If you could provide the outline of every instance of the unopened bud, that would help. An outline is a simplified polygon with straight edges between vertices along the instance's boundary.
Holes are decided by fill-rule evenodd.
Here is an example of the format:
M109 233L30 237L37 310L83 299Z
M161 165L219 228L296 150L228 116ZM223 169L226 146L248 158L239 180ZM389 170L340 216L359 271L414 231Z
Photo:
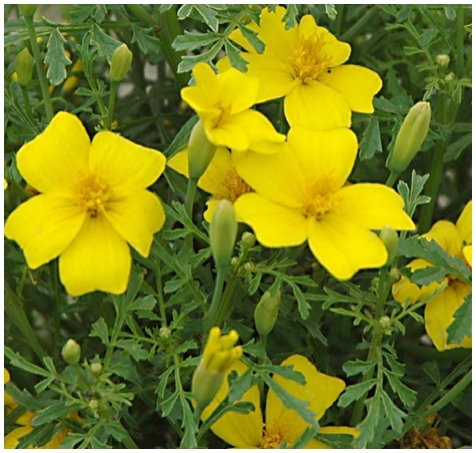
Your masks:
M413 159L423 143L427 135L431 118L431 108L429 102L417 102L409 111L405 118L397 136L394 148L387 161L387 168L393 171L401 173L405 170Z
M73 365L78 363L80 359L81 353L81 348L79 344L73 339L69 339L65 344L61 350L61 354L66 363L70 365Z
M89 401L89 408L94 412L96 412L99 408L99 401L97 399L93 399Z
M394 267L392 268L391 268L389 272L388 277L389 282L393 284L399 281L401 277L401 274L398 268Z
M278 316L281 297L281 292L277 291L276 295L272 296L270 292L268 291L264 293L255 309L254 318L256 329L260 336L267 336L273 330Z
M449 83L453 81L455 77L455 74L452 72L451 72L445 76L445 79L444 77L445 82Z
M25 17L31 17L35 14L38 5L34 4L19 4L18 6L20 15L24 16Z
M190 136L187 149L188 151L188 162L189 178L197 180L204 174L215 154L216 146L211 143L206 136L202 122L199 120L193 128Z
M16 56L15 63L15 70L17 74L17 80L19 84L25 87L29 86L32 80L34 63L32 57L27 48L25 48Z
M255 245L256 241L256 238L254 234L249 232L244 232L242 236L241 240L243 247L247 249L251 248Z
M102 371L103 367L101 363L97 362L90 364L90 369L91 373L95 376L98 376Z
M215 208L210 226L210 240L212 253L217 267L225 267L229 265L232 256L236 238L238 225L236 219L233 204L227 200L221 200Z
M109 77L112 82L119 82L125 77L131 66L132 58L132 53L129 49L126 44L121 44L123 45L118 46L114 52L112 57L110 73Z
M391 329L392 324L391 320L387 315L383 316L379 319L379 323L383 330L386 335L390 335L392 332L392 327Z
M435 60L438 66L439 66L443 69L446 69L449 65L450 61L450 57L448 55L444 54L440 54L436 56Z
M386 265L388 265L392 263L395 257L397 250L399 240L398 235L394 229L386 225L380 232L380 238L384 243L387 250L388 254Z
M171 337L171 331L168 327L164 326L159 329L159 335L161 339L165 340Z

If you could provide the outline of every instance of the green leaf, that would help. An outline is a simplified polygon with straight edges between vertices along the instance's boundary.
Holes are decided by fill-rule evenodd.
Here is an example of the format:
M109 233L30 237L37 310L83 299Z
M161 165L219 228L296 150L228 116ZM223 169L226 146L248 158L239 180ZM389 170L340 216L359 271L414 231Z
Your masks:
M439 368L436 362L432 361L434 362L425 362L422 367L423 370L437 386L439 386L441 382L441 378Z
M285 24L287 29L294 28L297 24L296 17L298 13L297 6L294 4L288 4L287 7L286 12L282 20Z
M36 397L33 396L25 389L22 391L12 384L10 383L5 386L6 393L10 395L16 403L28 410L33 412L37 412L43 408L41 404Z
M128 308L128 310L132 311L141 310L153 310L157 303L157 301L153 296L149 295L135 300Z
M196 49L200 49L211 44L215 42L219 39L219 35L211 32L203 33L184 31L184 35L180 35L173 41L172 47L177 51L191 51Z
M382 152L382 148L379 124L377 117L372 116L366 129L364 132L362 142L361 140L360 146L359 159L363 160L372 158L376 152Z
M304 294L301 290L298 285L294 284L291 284L294 296L295 296L298 303L298 309L302 319L307 319L309 315L309 310L311 309L311 305L309 304L305 298Z
M194 66L200 62L210 62L214 58L215 58L221 49L222 45L221 41L217 41L209 50L205 52L198 55L190 56L186 56L182 58L182 60L178 66L177 71L179 73L187 72L193 69Z
M326 14L331 20L335 20L337 16L337 11L334 5L332 4L325 4L325 8Z
M238 23L238 27L242 34L245 38L258 53L262 53L265 49L265 45L263 41L258 37L258 33L242 24L243 23Z
M155 53L162 53L162 45L161 41L157 38L148 34L154 29L150 28L145 29L140 27L133 23L132 24L132 28L133 32L132 43L137 43L142 52L146 55L150 52Z
M138 340L132 339L121 339L116 342L116 347L123 349L136 361L142 361L148 359L148 352L142 348L141 344L136 341Z
M193 5L193 7L204 20L207 25L215 32L218 32L218 24L219 26L218 20L215 15L215 11L206 5L202 5L198 4L197 5Z
M340 407L344 408L350 405L352 402L357 400L364 395L377 384L377 379L371 379L369 380L352 385L346 387L345 391L340 397L337 404Z
M364 449L373 446L376 438L376 432L381 422L383 410L381 400L377 395L367 402L367 414L364 420L356 427L360 432L360 433L355 442L355 448L360 449Z
M242 72L246 72L247 68L247 61L241 56L240 51L228 38L225 42L225 50L232 66Z
M317 428L313 428L307 427L300 436L293 444L291 448L294 449L301 449L305 448L307 444L311 441L318 432L320 430Z
M196 436L197 425L194 420L192 411L190 406L184 397L181 398L183 413L183 418L182 427L184 428L185 432L181 442L179 448L185 448L189 449L197 447L197 443Z
M285 378L293 381L298 383L302 385L306 385L306 380L304 376L299 372L294 370L294 366L292 365L279 366L273 365L259 365L255 369L268 373L277 374Z
M67 405L66 402L58 402L56 403L51 403L48 407L37 412L37 416L32 420L32 426L38 426L55 421L57 421L66 416L70 413L78 410L82 407L79 405Z
M31 363L24 358L19 354L15 352L7 346L4 346L4 352L5 356L9 359L11 365L18 368L23 370L31 374L42 376L47 378L51 378L51 373L48 371L38 366Z
M443 160L446 162L457 159L464 150L468 148L468 152L472 143L472 135L473 134L469 133L464 135L456 141L447 147Z
M416 402L417 398L417 393L402 383L400 378L394 374L385 370L383 370L389 382L392 389L398 396L403 405L410 408L414 406Z
M348 377L353 376L359 374L364 374L371 369L377 364L377 360L368 361L364 362L364 361L357 360L355 361L349 361L343 364L343 370Z
M91 35L90 41L90 45L97 46L98 50L100 56L105 56L110 64L112 60L112 56L117 47L121 45L121 42L109 36L105 33L102 30L97 24L94 24Z
M411 274L410 281L420 286L424 286L429 285L434 282L441 283L446 276L448 272L444 269L430 266L425 268L416 270Z
M102 426L104 427L105 431L115 439L120 442L126 438L128 437L128 433L118 420L106 420L102 422Z
M453 316L454 319L447 329L448 337L447 342L450 343L459 344L463 341L464 337L472 338L472 293L469 293L465 298L462 304L455 312Z
M58 28L55 28L53 32L50 35L47 46L47 51L44 62L49 64L47 72L47 78L53 86L59 85L65 80L67 76L66 66L72 63L65 53L64 44L67 40L60 33Z
M401 432L403 425L403 419L408 416L396 406L392 401L386 392L383 391L382 396L382 404L386 415L389 421L392 428L399 433Z
M108 327L104 319L103 318L99 318L92 326L91 333L88 335L91 337L99 337L104 345L107 345L109 342L108 331Z

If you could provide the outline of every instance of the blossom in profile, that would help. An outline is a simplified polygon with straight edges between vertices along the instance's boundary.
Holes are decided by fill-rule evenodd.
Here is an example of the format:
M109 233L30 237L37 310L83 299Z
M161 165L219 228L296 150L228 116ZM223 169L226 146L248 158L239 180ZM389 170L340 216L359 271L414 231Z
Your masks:
M261 409L259 388L257 384L246 392L240 401L253 403L255 409L247 414L228 412L211 427L213 433L235 448L279 448L285 441L291 447L310 424L303 420L294 410L286 408L273 390L269 388L266 400L265 419L264 423ZM307 382L303 385L278 375L272 378L285 390L295 398L309 403L307 409L314 412L316 421L320 420L326 411L336 400L345 387L345 383L340 379L320 373L308 359L300 355L294 355L281 362L283 366L293 365L295 371L300 372ZM228 393L228 382L226 378L219 391L211 403L202 414L203 421L213 412ZM349 434L355 437L360 433L354 428L339 426L320 427L319 432L325 434ZM331 447L313 438L304 448L326 449ZM235 370L240 376L247 370L247 366L240 361L235 363L229 372Z
M242 151L251 150L264 153L274 153L279 149L273 145L284 142L285 136L276 132L270 121L261 113L250 108L257 102L260 81L233 68L217 75L207 63L199 63L194 67L193 72L196 85L183 88L181 92L182 99L196 112L202 123L208 140L216 146L225 146L233 150Z
M359 269L380 267L386 264L388 253L384 243L372 230L379 230L387 226L397 230L411 230L415 227L410 217L403 211L404 201L394 190L381 184L367 183L350 184L346 182L352 170L357 154L357 138L351 130L343 128L330 131L321 131L298 126L290 129L285 149L275 155L260 155L252 153L234 161L239 174L256 191L241 196L235 203L235 210L239 219L252 227L259 242L266 247L284 247L297 246L307 241L314 256L335 278L342 280L350 279Z
M207 169L198 182L198 186L207 193L211 194L211 198L207 201L207 209L204 213L205 219L210 223L217 204L224 199L233 203L242 195L246 193L253 192L251 188L238 174L234 165L232 155L225 147L218 147ZM188 178L188 156L187 149L179 152L167 161L167 166Z
M165 168L165 158L160 152L136 144L116 134L106 131L97 133L92 142L79 119L70 113L60 112L53 119L45 131L21 148L17 155L17 167L27 183L36 188L40 193L19 206L8 218L5 227L5 237L16 241L23 250L28 266L34 269L58 257L60 278L69 294L77 296L96 290L119 294L126 290L131 268L131 254L128 243L144 257L148 256L154 233L160 230L165 220L165 215L159 197L145 189L156 181Z
M439 351L460 347L472 348L472 339L465 336L460 344L447 342L447 329L454 320L454 313L463 303L466 296L472 292L472 286L451 275L447 275L440 283L436 282L420 287L410 282L408 278L403 276L392 288L393 295L398 302L404 304L408 302L412 304L430 297L441 287L446 286L443 290L434 296L425 306L424 318L426 331ZM434 240L451 256L459 256L471 270L472 263L472 200L465 207L456 224L445 220L437 221L427 234L421 236L429 241ZM413 271L431 266L433 265L422 259L415 259L407 266Z
M279 5L274 12L264 8L260 16L259 25L253 23L246 25L257 33L259 38L265 45L264 53L257 53L238 29L229 36L247 51L242 53L243 58L249 62L247 74L260 79L258 103L285 96L284 105L285 115L290 125L302 125L323 130L351 126L351 111L363 113L372 113L374 109L372 103L373 97L381 88L382 82L377 73L369 69L358 65L344 64L349 58L351 53L350 45L340 41L325 28L318 26L311 15L305 15L297 26L287 30L283 19L287 10ZM230 66L228 60L224 59L218 65L221 71Z

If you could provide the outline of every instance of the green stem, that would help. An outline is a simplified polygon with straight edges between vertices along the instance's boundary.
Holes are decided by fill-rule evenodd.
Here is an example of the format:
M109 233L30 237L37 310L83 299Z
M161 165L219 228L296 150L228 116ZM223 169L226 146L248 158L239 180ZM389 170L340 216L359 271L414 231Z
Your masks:
M393 187L393 186L395 183L400 174L400 172L395 172L397 171L392 170L385 184L389 187Z
M185 209L188 216L193 223L193 208L198 181L198 179L190 178L189 177L186 196ZM189 234L186 238L186 243L190 249L193 249L193 234Z
M22 86L21 85L21 89L25 106L25 110L28 116L32 121L33 119L33 115L32 111L31 106L28 95L28 91L26 87Z
M25 15L24 19L27 27L30 43L32 50L39 79L43 98L45 105L46 114L48 122L50 122L54 116L54 112L49 90L48 83L44 69L43 61L42 61L38 45L37 40L34 24L32 16L26 17Z
M457 23L456 27L457 35L456 43L457 45L457 74L458 78L462 78L464 75L464 5L459 5L457 8Z
M105 118L104 128L107 130L111 130L111 127L114 115L115 104L117 93L118 83L113 81L111 81L110 92L109 96L108 111L107 118Z
M367 24L369 22L373 19L377 12L377 7L373 6L370 10L363 15L359 20L340 37L340 41L349 41L361 31Z
M158 259L155 263L156 273L156 282L158 299L159 303L159 307L162 324L163 327L167 327L167 320L166 313L164 296L163 292L162 275L162 270L160 266L160 262Z
M342 4L338 4L336 5L335 6L337 15L336 16L335 20L332 21L330 25L330 30L335 36L339 36L340 34L342 21L343 17L344 5Z
M54 327L53 332L54 342L52 355L54 360L59 360L60 345L62 341L60 333L61 331L61 314L63 309L61 295L58 278L58 263L56 259L50 263L50 276L52 283L54 299L55 304L54 307Z
M127 431L126 429L123 430L126 432L126 436L125 437L122 441L123 445L128 449L139 449L139 447L135 442Z
M220 303L222 299L223 288L225 279L227 272L227 267L221 266L217 268L217 277L216 277L214 294L210 308L204 322L204 333L208 332L211 328L218 325L218 316L220 311Z

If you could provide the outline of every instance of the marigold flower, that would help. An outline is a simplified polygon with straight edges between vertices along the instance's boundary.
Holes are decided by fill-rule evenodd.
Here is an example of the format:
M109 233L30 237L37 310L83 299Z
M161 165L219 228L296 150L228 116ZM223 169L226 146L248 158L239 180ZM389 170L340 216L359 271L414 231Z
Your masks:
M218 147L214 156L207 169L198 182L198 187L213 196L207 202L207 209L204 214L205 219L210 223L214 211L219 201L225 199L233 203L242 195L253 191L251 188L238 174L233 161L231 153L225 147ZM171 168L184 176L188 177L188 155L187 148L176 154L167 161L167 165Z
M426 304L424 314L426 331L439 351L460 347L472 348L472 338L465 337L461 344L447 343L447 329L453 321L455 312L464 301L465 297L472 291L472 286L451 275L447 275L440 284L436 282L420 287L410 282L408 278L402 277L400 281L393 285L392 291L396 300L403 304L408 301L412 304L430 297L438 288L447 285L445 289L440 292ZM430 231L422 236L429 241L434 240L451 256L458 256L471 267L472 233L472 200L465 207L456 224L443 220L434 224ZM433 265L422 259L416 259L409 263L408 267L413 271L431 266Z
M300 124L323 130L351 126L351 112L372 113L374 109L372 103L373 96L381 89L382 82L378 74L371 70L357 65L343 65L349 58L351 51L350 45L339 41L326 29L316 25L314 18L310 15L304 16L298 26L287 30L282 20L286 12L285 8L278 6L274 13L265 8L260 15L260 26L254 23L248 24L265 44L264 53L258 54L237 28L229 37L246 49L242 56L249 62L247 74L261 80L257 103L285 96L284 106L286 118L291 126ZM217 65L221 70L229 66L228 60L223 60Z
M251 109L257 100L259 85L259 80L232 68L220 74L216 74L210 66L205 63L198 63L193 70L196 86L185 87L181 91L182 99L196 112L203 124L208 140L216 146L224 146L239 151L253 150L257 152L272 153L278 151L274 144L284 142L285 136L276 132L270 121L260 112Z
M287 441L290 448L309 425L294 411L285 407L281 401L271 389L268 390L266 405L265 424L260 406L260 392L257 384L244 394L241 401L251 402L256 409L246 414L229 412L222 417L210 428L216 435L229 444L236 448L278 448L283 442ZM345 387L345 383L340 379L320 373L308 359L300 355L293 355L285 360L281 365L293 365L295 371L302 373L306 381L305 386L277 375L273 377L288 393L301 400L309 402L308 409L314 412L316 421L320 420L326 411L334 402ZM226 378L218 393L211 403L202 414L202 420L206 419L216 408L225 397L228 392L228 382ZM329 434L348 434L358 437L359 431L354 428L340 426L338 427L322 427L319 432ZM320 449L331 447L313 438L305 447ZM230 371L235 370L240 375L247 371L247 366L241 362L236 362Z
M72 114L60 112L53 119L44 132L22 147L17 155L17 166L24 179L41 193L20 205L8 218L5 227L5 237L16 241L23 250L29 267L34 269L59 256L59 269L61 281L71 295L78 296L98 289L116 294L124 292L127 287L131 266L131 254L127 242L143 256L148 256L154 233L160 230L166 218L160 201L156 195L146 190L163 172L166 158L158 151L143 147L110 132L99 132L91 142L80 120Z
M340 129L329 131L319 131L297 126L290 129L286 148L279 153L270 156L251 154L240 159L238 155L234 161L239 174L257 192L243 195L234 203L238 218L252 227L259 242L268 247L283 247L296 246L308 241L311 251L320 263L335 277L342 280L350 279L359 269L384 266L388 256L385 245L372 230L379 230L388 225L396 230L410 230L414 228L413 222L403 210L403 200L392 188L379 184L345 184L351 172L357 153L357 140L354 133L348 129Z

